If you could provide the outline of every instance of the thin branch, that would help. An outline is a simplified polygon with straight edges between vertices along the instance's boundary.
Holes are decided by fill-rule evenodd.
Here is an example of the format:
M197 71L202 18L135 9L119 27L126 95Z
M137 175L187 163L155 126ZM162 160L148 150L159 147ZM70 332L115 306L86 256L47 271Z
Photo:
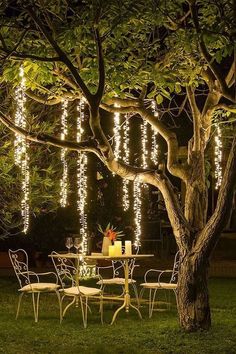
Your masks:
M75 142L67 140L61 140L50 135L39 133L30 132L26 130L16 126L4 113L0 111L0 121L8 128L14 133L22 136L28 140L42 144L54 146L61 148L65 148L70 150L79 151L86 151L95 153L96 155L100 157L99 153L96 147L96 143L95 140L90 139L92 140L81 142Z
M204 252L208 256L209 256L221 234L229 216L234 196L234 192L236 185L235 171L236 169L236 137L235 137L230 151L224 175L221 186L219 192L218 198L215 210L213 214L207 223L199 237L196 243L195 248L196 252Z
M57 43L46 29L40 20L34 12L31 7L26 7L26 9L29 14L32 18L43 34L48 41L56 52L60 58L63 63L67 66L79 87L83 93L84 96L87 100L90 105L92 104L93 100L93 98L89 90L84 82L81 77L76 68L70 60L66 53L61 49Z
M198 16L197 9L195 1L189 1L190 3L190 7L193 21L199 40L199 46L202 54L212 72L219 83L221 88L222 94L225 98L227 98L233 102L235 101L235 98L233 92L228 88L224 78L223 73L220 67L212 57L208 51L204 41L204 35L201 30L198 19Z
M60 57L43 57L32 54L17 52L14 50L10 51L12 50L5 49L2 47L0 47L0 50L5 52L7 55L4 59L11 57L12 57L15 59L31 59L44 62L54 62L61 61Z
M98 85L97 91L95 95L96 101L97 104L99 105L103 96L105 84L105 70L103 54L101 41L98 29L96 27L94 30L97 49L98 65L99 80Z

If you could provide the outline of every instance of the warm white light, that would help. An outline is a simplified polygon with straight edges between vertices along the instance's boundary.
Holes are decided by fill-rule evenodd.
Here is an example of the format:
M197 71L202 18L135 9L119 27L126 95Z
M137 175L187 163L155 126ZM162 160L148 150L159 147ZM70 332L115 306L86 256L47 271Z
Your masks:
M157 139L158 133L152 128L152 137L151 154L151 161L155 164L153 165L158 165L158 151L159 147L158 146ZM153 99L151 106L153 112L155 117L158 117L158 113L156 109L156 104L154 100Z
M61 177L60 186L60 203L61 207L66 207L68 200L68 165L66 157L67 150L68 149L65 148L61 149L61 160L63 168L62 179ZM64 100L62 104L61 126L61 140L65 140L67 136L68 131L67 124L68 110L67 112L68 106L68 101Z
M222 182L222 134L221 129L219 123L218 123L216 128L216 132L214 140L215 140L214 158L215 164L215 181L216 179L215 185L215 189L219 189L220 186Z
M130 129L129 124L129 120L127 115L125 115L125 122L123 125L123 132L124 142L123 146L124 152L124 156L123 158L125 163L128 164L129 164L130 153L129 148L129 131ZM129 180L125 179L122 180L123 187L122 202L124 211L126 211L128 210L130 206L129 193Z
M115 112L114 115L114 127L113 131L114 135L114 155L116 160L118 160L120 158L121 150L121 145L120 124L120 114L119 112ZM115 107L120 107L117 105L115 105Z
M135 233L135 238L134 245L136 248L140 246L141 230L141 221L142 217L141 210L142 203L141 198L141 185L138 181L134 181L133 187L134 205L134 213Z
M22 179L21 188L22 192L21 209L21 213L23 220L23 231L25 234L28 230L29 224L29 186L30 182L29 163L29 154L28 156L29 145L25 137L16 134L14 143L15 151L15 163L20 167ZM27 124L25 102L26 102L25 87L25 83L24 70L22 66L19 73L21 80L19 85L16 89L15 96L17 105L15 115L15 122L16 126L26 129Z
M147 161L148 157L147 140L147 122L148 121L144 120L142 125L141 126L141 134L142 152L142 166L143 168L147 168L148 167L148 163Z
M82 152L78 152L77 167L77 178L78 194L78 198L77 207L79 212L80 218L80 232L82 235L82 250L81 250L83 254L87 254L88 249L87 226L87 218L86 209L87 201L86 203L87 193L87 155ZM85 104L83 99L81 99L77 108L79 113L77 119L77 142L82 141L83 132L84 132L83 126L85 122Z

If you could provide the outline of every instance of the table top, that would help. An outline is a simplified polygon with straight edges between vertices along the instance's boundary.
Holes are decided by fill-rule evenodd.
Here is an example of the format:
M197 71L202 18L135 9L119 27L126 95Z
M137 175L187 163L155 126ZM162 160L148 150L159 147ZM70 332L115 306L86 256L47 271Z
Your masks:
M123 254L119 256L111 256L97 255L85 256L86 259L103 260L122 260L136 258L140 259L141 258L153 257L155 255L151 254L137 254L127 255Z
M87 255L83 256L82 254L70 253L59 253L55 254L50 254L49 257L51 257L58 258L58 257L74 259L80 259L85 258L83 259L98 260L122 260L136 258L140 259L143 258L152 257L155 255L151 254L139 254L125 255L125 254L118 256L105 256L101 254L97 254L88 256Z

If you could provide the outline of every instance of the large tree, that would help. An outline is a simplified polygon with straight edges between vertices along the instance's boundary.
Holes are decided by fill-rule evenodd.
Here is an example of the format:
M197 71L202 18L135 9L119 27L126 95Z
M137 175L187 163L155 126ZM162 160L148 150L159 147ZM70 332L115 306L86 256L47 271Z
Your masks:
M52 134L46 134L34 129L32 125L30 132L15 126L8 109L0 113L1 122L15 133L20 134L35 142L78 151L92 152L114 173L124 178L149 184L159 189L163 196L168 215L181 256L181 262L178 281L177 303L181 327L187 330L208 329L211 323L207 281L207 274L210 257L227 219L231 206L236 179L234 174L236 166L236 136L233 140L215 209L208 218L208 190L206 180L206 154L212 132L215 112L220 109L235 113L236 96L234 83L235 69L235 7L233 1L196 1L192 0L160 1L87 1L83 2L55 0L39 1L6 1L1 10L0 50L2 82L17 85L19 66L23 63L27 79L27 94L31 99L46 105L54 105L66 98L72 101L84 96L89 107L91 136L87 141L80 142L63 140ZM131 113L133 118L140 116L152 126L166 142L167 152L166 163L146 169L138 168L116 160L110 142L104 131L103 120L104 110L110 112ZM185 161L179 161L179 139L183 133L184 127L178 131L171 129L165 120L168 115L179 117L187 115L192 119L192 136L187 145L188 155ZM169 179L171 175L182 181L186 190L185 197L181 204ZM159 105L159 117L155 116L150 108L150 101L153 97Z

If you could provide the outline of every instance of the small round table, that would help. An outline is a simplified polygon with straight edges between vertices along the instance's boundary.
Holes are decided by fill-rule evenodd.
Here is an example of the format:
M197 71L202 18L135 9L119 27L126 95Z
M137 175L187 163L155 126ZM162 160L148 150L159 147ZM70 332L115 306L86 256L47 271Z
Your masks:
M111 324L111 326L114 322L119 312L123 309L128 313L130 307L134 308L137 312L140 318L142 319L142 316L138 308L131 303L129 289L129 260L134 259L140 259L155 256L152 254L136 254L134 255L128 255L112 256L94 255L88 256L84 256L85 259L96 260L105 260L116 261L120 261L122 262L124 267L125 285L125 290L124 294L123 303L115 312L112 319Z

